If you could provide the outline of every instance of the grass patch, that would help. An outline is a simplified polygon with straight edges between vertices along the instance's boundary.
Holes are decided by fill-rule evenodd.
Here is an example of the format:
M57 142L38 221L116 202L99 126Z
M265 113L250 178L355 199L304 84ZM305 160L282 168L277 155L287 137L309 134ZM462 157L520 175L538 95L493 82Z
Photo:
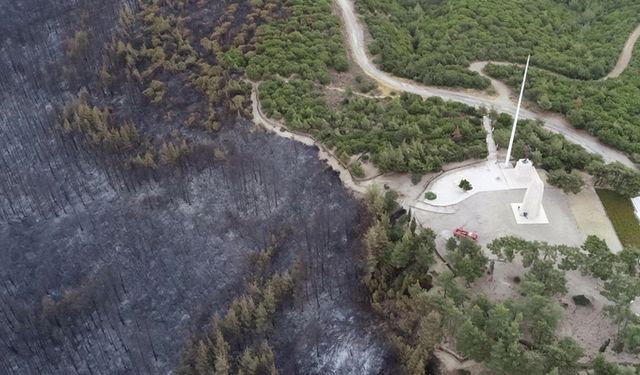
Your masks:
M618 236L623 246L629 246L640 247L640 225L634 213L634 209L630 200L613 191L604 189L595 189L604 207L606 212L611 221Z

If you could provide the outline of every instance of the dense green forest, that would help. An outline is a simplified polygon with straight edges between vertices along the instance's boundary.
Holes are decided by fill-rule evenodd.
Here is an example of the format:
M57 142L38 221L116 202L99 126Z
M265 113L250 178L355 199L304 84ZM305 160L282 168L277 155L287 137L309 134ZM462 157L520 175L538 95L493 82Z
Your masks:
M528 54L532 55L533 67L525 93L543 109L563 113L575 127L584 129L597 136L604 142L630 154L634 161L640 161L640 110L636 104L640 100L639 59L637 50L630 66L620 78L600 81L614 65L629 33L640 21L640 4L631 0L582 2L549 0L530 2L524 0L489 2L482 1L378 0L358 0L357 3L374 39L370 46L371 53L377 56L379 64L384 70L428 84L477 88L488 88L489 82L473 72L466 70L470 62L480 60L496 60L524 63ZM514 66L490 65L486 71L493 77L506 81L515 89L521 80L521 69Z
M257 48L250 55L246 71L249 78L264 80L260 87L260 98L263 109L268 116L277 120L283 119L290 128L309 133L341 155L349 156L363 153L372 158L382 171L410 172L419 174L439 170L444 162L486 157L485 134L480 122L480 114L470 107L437 99L424 100L417 96L406 95L393 99L373 99L347 93L335 109L325 98L324 84L328 84L331 70L340 71L349 69L338 18L331 14L331 2L327 0L312 2L305 0L295 0L286 9L290 10L289 18L260 26L257 31Z
M379 56L379 64L384 70L428 84L480 88L486 88L489 82L475 73L464 70L470 62L480 60L500 60L524 63L528 54L534 55L533 65L573 78L584 79L597 79L603 77L614 65L628 35L640 19L640 4L632 0L612 1L603 0L586 2L570 0L509 1L456 0L450 1L428 0L357 0L357 5L374 39L370 46L371 54Z
M484 363L493 372L507 374L576 374L585 367L592 367L595 374L635 374L635 369L608 363L601 357L584 366L583 349L570 337L558 337L556 333L563 311L556 298L567 294L566 270L577 270L604 280L604 296L613 303L604 312L618 326L618 335L613 337L615 350L635 352L640 349L637 333L640 328L640 320L631 313L629 304L640 292L638 279L640 251L628 247L616 255L612 254L603 240L591 235L581 248L527 241L513 237L501 237L488 245L488 249L503 262L520 261L525 269L519 288L520 296L500 301L490 301L485 295L473 295L467 285L493 271L480 246L471 240L450 239L446 245L448 267L436 272L434 265L439 262L433 230L419 228L410 213L397 218L396 194L389 190L385 192L372 188L365 199L376 220L365 235L364 243L368 253L368 273L364 280L371 293L371 300L374 310L387 319L386 331L407 374L423 374L434 349L445 336L453 337L457 351L468 358Z
M256 49L247 53L246 72L251 79L261 79L260 98L262 106L267 115L277 120L282 119L290 128L309 133L342 156L364 154L364 158L371 158L382 171L410 172L417 174L440 170L444 163L486 156L485 136L480 123L481 113L463 105L432 98L424 100L412 95L403 95L398 98L376 99L359 96L347 91L341 101L329 100L323 86L328 82L331 70L340 71L348 68L345 50L340 34L339 21L331 12L331 1L310 2L306 0L292 0L286 8L289 12L288 18L263 25L257 29ZM520 132L527 132L526 137L519 136L514 151L516 156L530 158L538 165L550 171L579 169L583 170L599 159L578 146L570 144L561 136L544 131L539 125L521 128ZM497 122L495 137L499 145L504 146L510 127L509 116L493 114ZM581 182L572 175L567 176L557 172L554 181L569 191L579 189ZM625 195L637 191L634 174L632 186L619 192ZM357 175L362 171L356 167L353 172ZM403 43L390 43L395 47ZM382 9L393 6L387 3Z
M640 49L636 47L631 64L619 78L602 81L579 81L570 79L538 69L533 69L528 78L525 94L542 108L564 114L572 125L596 135L603 142L628 153L636 163L640 161L640 107ZM522 70L515 66L487 65L486 72L494 77L505 81L512 87L520 86Z
M312 134L329 147L335 147L338 152L350 155L367 153L382 171L410 172L420 174L432 171L439 171L444 163L486 157L487 152L485 140L486 134L481 124L481 115L474 109L465 105L434 98L424 99L415 95L404 94L397 98L373 99L347 93L337 108L331 108L323 98L323 90L309 81L293 80L287 82L275 80L264 82L260 87L260 97L263 108L267 115L275 119L284 119L291 128Z
M512 151L515 158L528 158L538 167L548 170L565 169L570 171L572 169L585 170L590 163L597 160L601 161L603 159L598 155L588 153L582 146L568 142L562 135L546 130L540 122L528 120L519 120L517 130L517 136L515 137ZM507 148L514 118L504 113L500 114L492 113L490 114L494 119L493 123L494 129L494 140L500 148Z

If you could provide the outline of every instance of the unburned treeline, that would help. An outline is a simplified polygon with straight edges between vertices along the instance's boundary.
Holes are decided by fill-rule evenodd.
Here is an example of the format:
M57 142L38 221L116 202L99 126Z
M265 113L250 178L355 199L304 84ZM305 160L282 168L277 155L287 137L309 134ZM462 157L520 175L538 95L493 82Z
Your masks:
M323 98L322 89L310 81L301 80L279 81L265 81L260 87L261 103L267 115L276 119L284 119L286 124L293 129L308 132L328 146L336 149L339 154L351 155L366 154L384 172L390 171L420 174L440 170L445 163L486 157L487 152L485 140L486 134L481 124L481 116L479 112L468 106L435 98L424 99L416 95L404 94L397 98L373 99L347 93L337 108L331 108Z
M640 132L637 125L640 117L640 110L637 105L640 100L640 49L636 47L630 65L620 77L601 81L585 81L573 80L535 68L530 73L525 91L526 96L538 104L542 109L558 112L566 116L568 121L576 128L583 129L596 136L603 142L627 153L634 162L640 162ZM521 69L516 66L490 65L486 67L487 73L493 77L504 81L512 87L519 87L521 80Z

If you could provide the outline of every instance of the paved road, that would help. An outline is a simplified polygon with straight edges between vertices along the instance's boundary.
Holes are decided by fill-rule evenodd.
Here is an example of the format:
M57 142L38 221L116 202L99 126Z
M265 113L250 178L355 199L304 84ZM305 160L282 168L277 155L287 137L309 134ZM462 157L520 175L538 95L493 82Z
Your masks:
M349 50L355 61L367 75L383 85L395 90L417 94L424 97L437 96L446 99L464 103L471 106L492 108L500 112L515 114L516 104L509 98L504 95L504 84L491 80L497 85L496 90L501 95L491 96L476 92L438 88L421 85L410 80L396 77L378 69L367 55L363 27L356 16L352 0L335 0L340 9L346 30ZM581 145L590 152L601 154L607 162L619 161L628 166L634 166L625 154L602 143L596 138L584 131L578 130L572 127L563 116L556 114L538 113L526 108L521 108L521 118L542 120L547 129L564 135L569 141ZM633 46L638 37L635 32L640 33L640 26L630 37L626 44ZM626 46L619 59L624 62L624 55L632 50ZM476 70L479 65L487 62L480 62L475 65ZM612 74L616 73L616 68Z

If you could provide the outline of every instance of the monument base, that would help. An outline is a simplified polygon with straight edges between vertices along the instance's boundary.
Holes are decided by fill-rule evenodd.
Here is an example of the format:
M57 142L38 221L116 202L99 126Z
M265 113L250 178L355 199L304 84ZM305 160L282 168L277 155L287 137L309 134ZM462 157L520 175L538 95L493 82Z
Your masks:
M518 210L522 203L511 203L511 207L517 224L548 224L549 222L545 211L543 206L541 206L537 217L532 217L530 216L526 218L520 215Z

